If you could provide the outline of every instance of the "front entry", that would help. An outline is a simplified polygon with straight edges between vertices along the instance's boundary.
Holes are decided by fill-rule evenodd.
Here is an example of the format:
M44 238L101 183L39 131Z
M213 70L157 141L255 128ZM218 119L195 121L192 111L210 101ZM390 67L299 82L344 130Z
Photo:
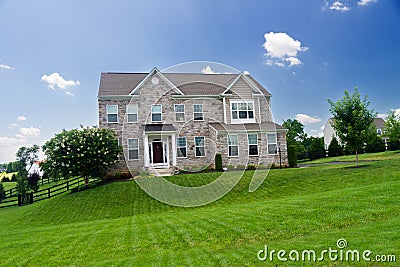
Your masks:
M163 147L163 143L160 141L153 141L152 144L153 163L156 164L160 163L164 163L163 157L164 159Z

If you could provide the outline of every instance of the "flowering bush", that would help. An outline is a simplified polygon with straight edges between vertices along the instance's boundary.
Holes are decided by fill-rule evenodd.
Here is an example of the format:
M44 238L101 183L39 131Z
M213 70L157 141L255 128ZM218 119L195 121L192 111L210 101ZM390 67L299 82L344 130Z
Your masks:
M68 131L65 130L54 137L43 146L43 151L47 157L45 162L40 167L52 177L62 177L67 178L73 176L80 176L85 178L87 184L93 170L102 170L103 174L108 166L116 162L118 155L122 152L122 148L120 147L113 131L109 129L101 129L93 127L81 127L81 129L75 129Z

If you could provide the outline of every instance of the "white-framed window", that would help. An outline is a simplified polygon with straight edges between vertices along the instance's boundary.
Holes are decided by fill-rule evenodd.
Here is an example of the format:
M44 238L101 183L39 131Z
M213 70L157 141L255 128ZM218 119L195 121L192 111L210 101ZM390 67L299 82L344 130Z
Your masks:
M118 123L118 105L108 105L106 106L107 114L107 122L110 123Z
M257 156L258 154L258 134L248 134L248 155L251 156Z
M195 121L202 121L204 120L203 111L203 104L194 104L193 107L193 117Z
M162 105L160 104L154 104L156 105L152 105L151 112L152 121L155 122L161 122L162 120Z
M238 135L228 135L228 156L231 157L237 157L239 154L238 137Z
M195 156L198 157L204 157L205 155L205 138L203 137L195 137Z
M186 158L187 154L187 142L186 137L178 137L176 138L177 150L177 157L180 158Z
M268 154L271 155L276 155L278 151L277 150L277 134L275 133L271 134L267 134L267 144Z
M232 121L233 123L248 122L255 122L254 105L254 101L231 101L231 115Z
M184 122L185 120L185 105L183 104L175 104L174 107L175 117L175 121L178 122Z
M126 106L127 120L128 123L133 123L138 122L138 105L136 104L130 104Z
M135 138L129 138L131 139L127 139L128 145L128 160L135 160L139 159L139 139Z

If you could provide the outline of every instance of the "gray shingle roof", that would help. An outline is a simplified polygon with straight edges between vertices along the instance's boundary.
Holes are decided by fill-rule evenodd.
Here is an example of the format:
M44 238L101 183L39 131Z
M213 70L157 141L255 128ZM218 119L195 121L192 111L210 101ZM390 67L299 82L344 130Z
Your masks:
M258 131L269 132L280 131L284 131L287 129L282 126L273 122L264 122L260 124L256 123L248 124L227 124L216 122L212 122L208 124L219 132L226 132L233 131L231 132L242 131Z
M218 95L224 92L230 84L234 81L238 74L206 74L184 73L163 73L164 76L180 90L186 95ZM129 95L134 88L149 74L147 73L102 73L101 76L99 90L99 96L122 95ZM266 96L271 94L251 76L247 75Z

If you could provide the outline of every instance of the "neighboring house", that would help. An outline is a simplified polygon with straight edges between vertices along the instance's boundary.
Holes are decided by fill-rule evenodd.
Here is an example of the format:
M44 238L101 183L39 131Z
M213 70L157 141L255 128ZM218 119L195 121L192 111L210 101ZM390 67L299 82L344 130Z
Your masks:
M325 149L328 149L330 143L333 137L334 135L340 144L342 143L338 137L336 132L332 126L332 118L329 118L325 126L324 131L324 141ZM384 137L383 135L385 132L386 127L385 125L385 121L381 118L374 118L373 125L375 125L377 131L377 135L382 137L385 143L386 148L387 146L388 137Z
M162 73L156 67L148 73L102 73L100 82L98 98L99 118L99 127L113 129L124 151L124 157L120 157L117 169L166 169L172 172L178 169L197 169L214 164L215 153L221 153L224 167L250 164L267 165L272 162L279 165L279 156L281 156L282 164L287 166L286 129L272 121L270 102L271 94L250 75L241 74L200 74L178 73Z

